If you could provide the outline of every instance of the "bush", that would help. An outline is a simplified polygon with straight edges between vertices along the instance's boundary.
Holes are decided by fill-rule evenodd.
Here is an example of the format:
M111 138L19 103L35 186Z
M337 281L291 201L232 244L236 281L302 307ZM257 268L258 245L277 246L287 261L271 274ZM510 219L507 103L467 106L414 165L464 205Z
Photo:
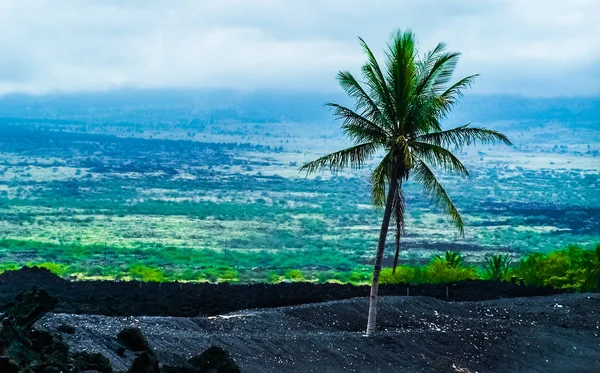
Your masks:
M369 283L372 279L372 274L371 270L359 269L358 269L351 272L349 277L349 281L353 284L364 284Z
M58 276L62 277L67 273L69 266L62 264L50 262L36 263L31 262L27 264L28 267L32 267L35 266L40 268L44 268L57 275Z
M462 281L467 280L480 279L474 267L465 267L459 266L453 267L448 265L445 261L433 260L425 269L424 282L429 283L445 283Z
M267 282L273 284L275 284L281 282L281 276L276 272L270 272L267 277Z
M459 265L453 266L448 264L448 262L436 256L432 259L428 265L424 267L402 266L398 266L394 275L389 267L382 270L380 281L383 284L396 284L407 283L411 284L430 283L444 283L455 282L472 279L480 279L475 268L471 267L463 267Z
M22 266L14 262L6 262L0 264L0 273L1 273L5 271L18 270Z
M577 246L570 246L566 249L545 254L539 253L533 253L526 256L518 265L514 270L513 274L524 279L526 284L536 286L550 286L561 289L581 290L591 290L599 291L600 287L598 281L600 258L600 245L597 245L595 250L586 250Z
M285 272L284 277L287 281L288 280L295 282L298 282L303 280L304 279L304 275L302 271L298 270L289 270Z
M398 266L394 274L392 274L392 268L385 268L381 270L380 277L380 282L383 284L397 284L418 283L417 278L422 277L417 275L417 272L419 272L422 270L419 268L408 266Z
M202 278L202 274L192 269L188 268L183 271L178 277L180 279L186 281L197 281Z
M240 281L240 277L239 272L235 270L230 268L225 268L227 269L222 269L219 275L218 280L221 282L238 282Z
M90 268L86 271L86 275L91 276L102 276L104 271L103 272L103 268L101 266L95 265L95 266L88 267Z
M134 265L130 267L129 272L130 277L136 280L146 282L164 282L165 279L163 271L157 268L154 268L143 265Z

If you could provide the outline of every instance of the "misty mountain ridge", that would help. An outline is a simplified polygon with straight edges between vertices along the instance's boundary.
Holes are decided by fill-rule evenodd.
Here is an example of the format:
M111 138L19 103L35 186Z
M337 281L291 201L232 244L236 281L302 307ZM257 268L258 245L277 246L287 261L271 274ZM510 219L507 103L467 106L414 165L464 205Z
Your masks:
M149 122L199 121L203 123L235 122L260 123L295 122L332 122L335 118L325 104L330 101L351 107L351 103L342 91L335 93L320 92L260 91L247 92L228 90L119 90L105 92L68 94L56 94L40 96L13 94L0 97L0 117L3 123L15 119L33 119L54 122L66 121L71 123L102 122ZM553 122L595 128L600 120L600 97L574 97L534 98L511 95L466 95L446 121L447 125L457 125L469 122L480 122L517 121L532 126Z

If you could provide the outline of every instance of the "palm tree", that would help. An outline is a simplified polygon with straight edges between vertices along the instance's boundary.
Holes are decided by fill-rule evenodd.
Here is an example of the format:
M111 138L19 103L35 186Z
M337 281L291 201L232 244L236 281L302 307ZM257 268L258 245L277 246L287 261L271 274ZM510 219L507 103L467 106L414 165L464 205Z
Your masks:
M465 125L449 130L442 130L441 123L462 95L462 90L470 86L476 75L471 75L449 84L460 54L445 51L445 44L441 43L421 57L417 52L414 34L410 31L404 32L399 31L393 34L385 54L386 64L384 71L363 39L358 38L368 59L361 69L364 82L359 82L350 72L340 71L337 76L340 85L354 101L354 109L333 103L327 104L343 122L342 127L344 133L354 141L355 145L343 150L329 154L302 166L301 170L309 174L324 170L337 172L349 167L353 169L361 168L373 156L383 152L382 158L369 176L374 206L384 207L384 211L374 265L366 335L371 335L375 331L379 279L390 220L393 215L396 225L396 249L399 250L399 238L404 229L404 201L402 185L411 178L422 185L427 195L444 210L462 235L463 231L463 222L456 207L432 171L432 166L465 175L469 172L448 148L459 150L464 146L479 141L486 143L502 142L510 144L506 136L494 131Z
M505 277L509 270L509 266L512 260L509 256L509 253L504 255L494 255L486 259L486 263L484 267L492 279L501 279Z
M463 260L461 255L458 252L446 251L444 256L443 258L440 254L436 256L438 260L445 262L448 267L453 268L457 268L461 265Z

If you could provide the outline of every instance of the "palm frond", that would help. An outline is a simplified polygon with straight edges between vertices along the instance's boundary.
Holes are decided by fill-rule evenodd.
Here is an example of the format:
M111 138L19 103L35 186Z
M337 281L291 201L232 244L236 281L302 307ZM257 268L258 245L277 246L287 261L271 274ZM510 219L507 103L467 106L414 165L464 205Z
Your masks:
M502 142L507 145L512 145L509 139L503 134L499 132L487 129L471 127L467 124L456 128L444 131L428 133L417 137L416 140L420 142L425 142L447 148L453 148L459 150L466 146L479 142L485 144L494 144L500 142Z
M464 236L464 225L460 214L449 196L441 184L437 179L432 171L422 159L417 159L413 171L414 180L422 184L426 193L436 205L442 208L449 217L451 221L458 229L461 236Z
M432 69L434 64L438 59L441 54L445 52L447 46L446 43L441 42L436 45L436 47L429 51L416 63L418 76L421 77L420 81L422 82L424 80L422 77L426 76Z
M453 107L458 103L459 99L463 97L463 90L470 87L475 79L480 74L474 74L461 79L457 82L445 90L439 97L441 104L441 118L445 118L450 112Z
M436 255L436 258L440 261L446 264L448 267L452 268L456 268L460 267L463 261L463 259L460 253L452 251L447 250L444 256L439 255Z
M382 109L382 114L386 117L388 125L392 125L397 122L395 111L390 91L383 73L375 56L365 41L361 38L359 38L362 47L368 58L368 61L362 66L361 70L366 81L365 83L368 85L371 91L371 96L377 97L377 101L381 103Z
M468 171L466 168L458 158L448 150L438 145L422 142L413 142L412 144L414 153L421 159L426 161L435 166L443 169L449 172L457 172L466 176L470 176Z
M417 90L417 94L427 93L431 95L438 96L443 93L454 72L459 59L460 53L454 52L443 53L439 50L438 53L432 54L433 61L428 61L427 63L429 70L420 71L421 73L420 79Z
M334 113L337 119L341 119L343 123L342 127L344 134L351 138L356 142L366 142L385 143L387 136L385 130L367 118L346 107L332 103L325 104L334 109Z
M386 196L385 191L386 181L388 177L389 173L388 167L389 163L390 155L391 154L387 153L379 164L376 166L371 175L371 192L373 203L375 207L383 207L385 203Z
M416 69L415 60L415 36L410 30L405 32L397 31L393 37L393 41L388 44L388 49L386 53L387 61L387 80L391 93L392 100L394 108L396 121L395 126L398 127L402 126L407 107L409 106Z
M405 111L405 116L403 122L403 133L415 136L433 131L441 131L440 120L444 118L451 104L445 100L441 98L440 94L445 90L454 72L460 53L445 53L445 44L440 43L421 60L416 63L416 71L414 81L414 92Z
M443 112L442 102L439 97L428 95L416 95L412 97L410 105L407 110L403 123L402 133L413 138L423 134L429 133L433 131L441 131L440 117L440 113Z
M300 171L309 174L328 169L333 172L338 172L348 167L356 169L362 167L367 159L377 151L377 145L371 142L367 142L321 157L316 160L303 165L300 169Z
M510 268L509 267L512 260L508 254L504 255L494 255L491 257L486 258L486 263L484 264L484 268L489 275L491 279L500 279L504 278L507 274Z
M340 71L337 76L337 79L340 85L348 95L354 99L357 110L362 110L361 116L364 116L368 118L372 118L376 121L380 121L383 116L378 105L368 93L364 89L355 77L349 71Z

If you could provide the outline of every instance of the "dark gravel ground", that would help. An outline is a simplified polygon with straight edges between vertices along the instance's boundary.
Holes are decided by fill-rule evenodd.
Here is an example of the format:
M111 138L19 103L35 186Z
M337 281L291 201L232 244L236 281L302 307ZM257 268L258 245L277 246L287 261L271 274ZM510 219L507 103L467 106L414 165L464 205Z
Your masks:
M373 337L364 337L368 300L361 298L268 309L241 311L220 316L196 318L172 317L119 317L64 314L49 314L37 324L42 329L58 331L61 325L71 325L76 329L73 334L61 333L72 349L103 353L110 358L114 368L125 371L131 360L131 356L121 357L114 352L118 347L115 336L125 326L138 326L145 333L162 363L177 364L215 344L228 350L245 373L260 372L457 372L600 372L600 294L564 294L543 297L516 298L474 302L447 302L427 297L383 297L380 302L379 333Z

